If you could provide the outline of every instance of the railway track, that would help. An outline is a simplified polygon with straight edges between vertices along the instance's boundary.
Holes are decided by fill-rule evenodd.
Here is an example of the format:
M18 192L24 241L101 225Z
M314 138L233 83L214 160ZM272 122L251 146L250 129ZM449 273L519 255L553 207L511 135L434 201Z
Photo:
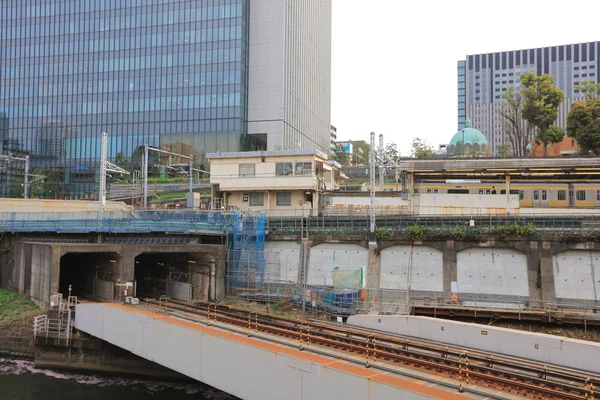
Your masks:
M534 399L594 399L594 390L600 383L600 375L507 356L492 354L471 349L445 345L420 339L395 335L353 327L342 326L316 320L299 320L250 311L212 303L197 303L193 305L171 299L167 303L151 299L149 303L160 306L164 310L173 310L203 317L208 325L216 322L234 325L245 329L249 337L260 332L295 340L299 349L304 350L310 349L317 345L363 357L365 367L384 369L392 365L414 368L423 372L457 380L460 388L467 391L472 384Z

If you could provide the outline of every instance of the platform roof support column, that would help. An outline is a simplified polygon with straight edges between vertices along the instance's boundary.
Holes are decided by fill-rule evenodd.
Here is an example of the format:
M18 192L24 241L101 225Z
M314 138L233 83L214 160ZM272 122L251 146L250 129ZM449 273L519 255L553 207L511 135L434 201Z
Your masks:
M509 215L511 210L511 206L510 181L510 175L506 174L505 186L506 194L506 214Z

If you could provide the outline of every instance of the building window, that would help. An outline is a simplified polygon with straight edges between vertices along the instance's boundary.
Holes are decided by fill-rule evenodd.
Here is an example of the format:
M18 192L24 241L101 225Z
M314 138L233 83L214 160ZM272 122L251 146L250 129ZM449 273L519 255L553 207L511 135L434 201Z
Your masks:
M575 141L573 140L571 140L571 146L574 147L575 145Z
M279 192L278 191L276 200L277 202L277 206L291 206L291 192Z
M276 175L281 176L293 175L293 163L276 163Z
M566 200L566 191L564 190L558 190L558 199L559 201L563 201Z
M251 176L255 176L255 164L239 164L239 175L240 177Z
M297 162L296 164L295 175L312 175L312 162Z
M264 193L260 192L254 192L250 193L250 206L264 206Z
M585 191L583 190L577 190L576 193L576 200L581 201L585 201L586 196L585 195Z

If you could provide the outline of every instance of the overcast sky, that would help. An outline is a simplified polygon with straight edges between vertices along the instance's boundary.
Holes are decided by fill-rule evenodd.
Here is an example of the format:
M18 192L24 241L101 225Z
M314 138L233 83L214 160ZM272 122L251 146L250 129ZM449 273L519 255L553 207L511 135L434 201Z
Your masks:
M600 11L600 0L559 1L555 0L505 0L492 2L485 0L440 0L436 1L384 0L333 0L332 65L332 124L338 128L338 140L369 140L369 132L383 133L385 142L393 141L398 144L402 155L408 155L412 137L419 136L435 146L448 142L457 129L457 61L469 54L474 54L594 41L600 40L599 24L594 21Z

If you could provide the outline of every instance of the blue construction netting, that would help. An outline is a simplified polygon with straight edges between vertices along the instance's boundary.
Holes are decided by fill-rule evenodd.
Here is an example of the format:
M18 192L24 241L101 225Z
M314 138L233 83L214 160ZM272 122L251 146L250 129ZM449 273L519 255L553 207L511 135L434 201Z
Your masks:
M101 213L97 211L83 212L30 213L26 212L0 213L0 232L49 232L72 233L138 233L157 232L224 235L232 233L235 214L219 212L208 212L165 210L157 211L146 210L142 211L114 211Z
M244 214L236 213L233 217L233 245L230 251L230 261L228 277L229 281L229 286L234 288L247 287L264 281L265 268L264 247L265 237L266 217L266 213L252 213Z

